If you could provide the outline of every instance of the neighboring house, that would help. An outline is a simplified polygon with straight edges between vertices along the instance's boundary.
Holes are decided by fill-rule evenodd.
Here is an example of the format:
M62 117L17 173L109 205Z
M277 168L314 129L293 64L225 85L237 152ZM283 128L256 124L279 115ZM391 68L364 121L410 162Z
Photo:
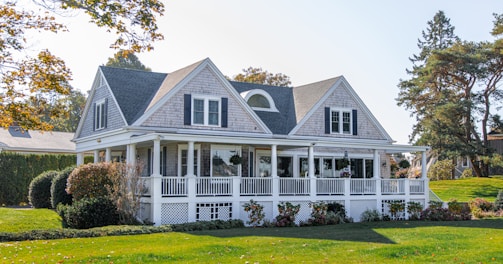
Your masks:
M489 133L488 134L488 138L489 146L498 154L503 155L503 134L501 130L494 130L494 129ZM499 174L503 174L503 168L501 167L491 167L490 170L490 174L492 175Z
M75 154L75 144L72 140L74 136L74 133L63 132L35 131L26 131L19 127L15 126L12 126L7 129L0 127L0 152L13 152L23 154Z
M388 213L387 200L419 201L426 206L428 202L428 185L425 168L420 179L383 179L381 175L388 177L390 161L386 161L387 153L408 152L422 152L424 160L427 147L403 145L395 145L390 137L342 76L298 87L278 87L228 81L209 58L168 74L122 69L101 66L98 70L81 120L74 138L77 149L78 163L82 163L84 152L94 152L95 162L115 160L144 164L144 179L149 191L142 199L142 217L158 225L216 219L248 219L241 205L253 199L263 205L267 219L272 220L277 214L277 204L286 201L302 205L296 221L305 221L311 216L310 204L315 201L337 202L345 205L348 214L357 222L365 209L375 209ZM232 164L229 159L236 154L241 158L241 163ZM343 158L349 159L351 164L344 167Z

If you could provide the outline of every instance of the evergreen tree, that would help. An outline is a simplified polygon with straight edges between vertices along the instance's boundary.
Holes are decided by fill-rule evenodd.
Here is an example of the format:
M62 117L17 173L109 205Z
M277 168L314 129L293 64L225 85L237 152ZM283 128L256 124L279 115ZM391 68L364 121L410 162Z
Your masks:
M108 61L105 66L109 66L113 67L129 69L135 69L145 71L151 71L151 69L143 64L141 62L137 56L133 53L132 53L125 51L120 51L116 53L115 53L113 58L109 58Z

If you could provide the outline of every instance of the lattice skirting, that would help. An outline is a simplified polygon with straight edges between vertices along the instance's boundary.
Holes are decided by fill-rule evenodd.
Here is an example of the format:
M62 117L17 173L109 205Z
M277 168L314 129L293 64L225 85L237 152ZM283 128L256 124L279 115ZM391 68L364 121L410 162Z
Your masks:
M226 220L233 219L232 202L220 202L216 203L196 203L196 221L201 221L222 220Z
M405 210L401 212L399 212L396 216L392 216L390 210L390 204L388 203L392 202L399 201L405 204L405 200L382 200L381 207L382 205L381 212L382 216L387 215L392 219L390 220L405 220L406 218L405 214Z
M172 224L187 223L188 221L188 204L186 203L163 203L161 207L161 224Z

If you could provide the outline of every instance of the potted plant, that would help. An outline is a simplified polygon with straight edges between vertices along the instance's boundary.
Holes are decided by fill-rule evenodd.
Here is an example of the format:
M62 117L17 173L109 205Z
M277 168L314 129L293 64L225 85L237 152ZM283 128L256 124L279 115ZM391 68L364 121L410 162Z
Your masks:
M233 165L237 165L241 164L242 160L242 157L238 155L240 154L235 153L237 154L232 155L229 160Z
M350 165L350 163L349 159L345 158L338 160L337 163L339 168L345 168Z

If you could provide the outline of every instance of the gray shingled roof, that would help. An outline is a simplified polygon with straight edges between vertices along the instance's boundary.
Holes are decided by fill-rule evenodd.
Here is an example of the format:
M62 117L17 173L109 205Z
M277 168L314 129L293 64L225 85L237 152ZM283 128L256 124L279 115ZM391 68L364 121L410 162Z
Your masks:
M131 124L140 117L142 116L158 90L167 75L166 73L149 72L137 70L101 66L100 68L103 73L108 84L114 95L125 118L127 123Z
M255 111L262 120L274 134L279 134L286 135L296 126L295 113L295 108L292 89L291 87L281 87L239 82L230 81L230 84L240 93L255 89L260 89L268 93L274 101L275 105L279 112L259 111Z
M296 121L300 122L305 116L314 106L327 92L337 81L341 77L337 77L326 80L301 86L295 87L293 90L294 103L296 107L295 111L296 117Z
M0 151L5 150L16 152L29 152L52 153L75 153L75 143L71 141L73 139L74 133L64 132L52 132L44 131L46 132L34 131L23 131L18 127L11 127L8 129L0 128Z

